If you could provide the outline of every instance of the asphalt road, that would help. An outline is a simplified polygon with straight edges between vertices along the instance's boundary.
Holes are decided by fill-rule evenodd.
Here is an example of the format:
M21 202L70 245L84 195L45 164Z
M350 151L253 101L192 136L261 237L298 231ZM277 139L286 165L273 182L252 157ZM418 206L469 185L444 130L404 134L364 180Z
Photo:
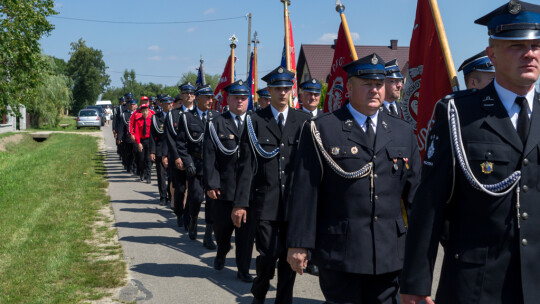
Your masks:
M236 277L236 268L234 258L234 249L229 252L224 269L220 271L214 270L212 266L216 252L205 249L202 245L202 236L204 232L203 213L199 217L198 239L194 241L189 239L183 228L177 227L176 218L169 207L160 206L155 171L153 171L152 184L147 184L139 181L138 177L126 173L116 153L116 148L110 127L102 127L104 135L107 157L105 163L108 172L109 192L119 238L129 269L128 285L120 290L117 300L124 302L149 303L180 303L184 304L197 303L251 303L252 297L250 292L251 284L239 281ZM318 278L308 274L297 276L294 291L294 303L314 304L323 302L323 297L318 284ZM276 287L276 274L267 297L267 303L273 303ZM255 258L258 254L254 250L250 273L255 276Z

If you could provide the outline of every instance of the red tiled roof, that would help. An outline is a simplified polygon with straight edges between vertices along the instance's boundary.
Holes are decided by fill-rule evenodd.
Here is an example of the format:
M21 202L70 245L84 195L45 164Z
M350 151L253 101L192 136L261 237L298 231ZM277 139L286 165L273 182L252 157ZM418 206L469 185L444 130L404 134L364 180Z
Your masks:
M306 64L311 77L325 83L330 72L334 51L333 45L302 44L297 67L298 79L302 79L302 73ZM390 46L355 46L358 58L361 58L375 52L386 61L387 61L397 58L401 70L403 70L408 61L409 55L409 47L400 47L398 46L396 50L392 50Z

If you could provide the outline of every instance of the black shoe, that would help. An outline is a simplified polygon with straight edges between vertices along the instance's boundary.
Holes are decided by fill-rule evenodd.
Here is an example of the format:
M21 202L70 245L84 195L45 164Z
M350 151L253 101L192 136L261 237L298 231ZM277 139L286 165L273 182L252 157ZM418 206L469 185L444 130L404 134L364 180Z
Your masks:
M210 250L214 250L216 249L216 245L212 237L212 224L206 224L205 235L204 234L203 245L204 247Z
M185 215L182 215L183 220L183 224L186 232L190 231L189 230L189 224L191 221L190 222L190 217Z
M254 297L252 302L250 303L253 304L264 304L265 301L264 297L263 299L259 299Z
M243 273L239 271L237 273L237 278L244 282L248 283L252 283L254 280L254 278L248 273ZM263 301L260 303L264 303L264 299Z
M151 178L148 176L146 179L146 183L149 184L151 184Z
M189 225L188 230L188 235L191 240L195 240L196 239L197 231L197 218L192 218Z
M166 200L164 199L160 199L160 204L161 206L165 206L166 204Z
M216 256L216 258L214 260L214 269L218 270L222 270L224 268L225 264L225 258L221 258Z
M310 261L309 260L308 265L305 271L305 272L309 273L315 276L318 276L319 274L319 270L317 266L315 265Z
M177 216L177 223L178 227L186 226L184 224L184 222L183 217L181 216Z

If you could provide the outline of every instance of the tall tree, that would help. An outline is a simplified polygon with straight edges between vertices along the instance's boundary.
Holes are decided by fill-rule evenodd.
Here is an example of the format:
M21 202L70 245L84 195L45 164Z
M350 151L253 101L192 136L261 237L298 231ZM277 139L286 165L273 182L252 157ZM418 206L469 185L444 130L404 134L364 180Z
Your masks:
M83 108L87 105L94 104L100 94L104 91L106 86L110 84L110 78L106 71L107 68L103 59L102 51L87 46L85 41L81 39L77 42L71 43L71 56L67 64L67 73L73 81L73 97L74 101L72 109L77 111Z
M188 81L189 81L195 85L197 78L197 74L194 72L189 71L191 72L184 73L181 77L180 81L178 82L178 86L179 85ZM221 79L221 75L215 74L217 75L213 75L205 74L206 83L212 87L214 90L219 82L220 77Z
M34 99L36 95L36 89L43 81L41 71L45 66L41 54L39 39L51 32L55 27L45 18L58 13L53 9L54 0L39 0L27 1L1 0L0 5L0 114L6 114L8 106L17 112L18 106Z

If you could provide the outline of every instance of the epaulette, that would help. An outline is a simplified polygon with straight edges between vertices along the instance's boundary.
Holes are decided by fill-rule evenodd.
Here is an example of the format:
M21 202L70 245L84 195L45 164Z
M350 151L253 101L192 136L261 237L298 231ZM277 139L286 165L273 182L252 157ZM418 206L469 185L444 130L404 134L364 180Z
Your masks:
M461 98L474 95L478 93L479 91L478 89L474 88L472 89L459 91L453 92L450 94L449 94L442 98L442 100L458 99Z
M309 113L301 109L291 108L292 109L295 111L303 113L303 114L308 116L311 117L312 117L311 113Z

